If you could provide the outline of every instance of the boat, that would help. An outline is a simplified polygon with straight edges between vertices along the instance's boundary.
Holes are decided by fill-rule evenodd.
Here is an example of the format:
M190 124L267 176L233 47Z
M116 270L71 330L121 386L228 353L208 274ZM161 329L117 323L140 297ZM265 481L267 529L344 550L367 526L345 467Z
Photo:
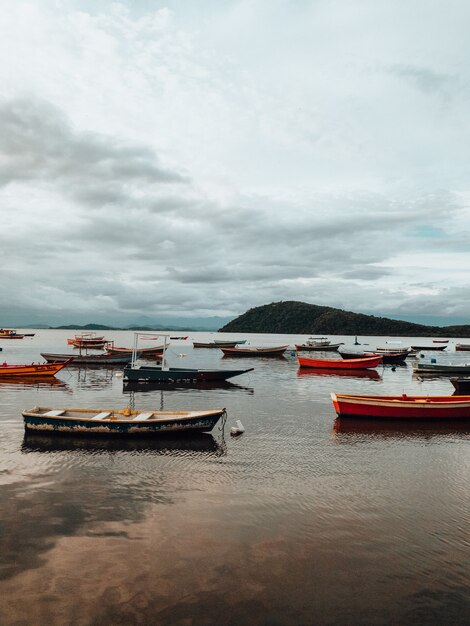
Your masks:
M449 363L443 364L433 362L429 363L418 362L414 367L414 373L426 373L449 374L455 373L466 374L470 374L470 363L456 364Z
M450 381L453 386L455 390L454 395L466 395L470 394L470 377L469 377L455 378L450 378Z
M470 351L470 344L465 344L457 343L459 344L455 344L455 350L458 351Z
M246 340L234 341L215 340L210 342L193 342L193 347L196 348L227 348L234 347L237 345L241 345L246 343Z
M217 370L173 367L168 367L165 362L165 353L167 346L168 335L160 335L164 337L164 349L161 364L155 365L142 365L137 362L138 356L138 340L146 334L136 332L134 335L134 345L132 359L124 368L123 375L123 381L126 383L132 382L147 383L154 385L194 386L211 382L221 382L242 374L253 371L253 368L238 370L215 369Z
M299 367L342 370L357 370L378 367L382 362L382 355L377 355L379 356L343 360L345 359L336 359L332 360L324 359L315 359L297 356L297 359Z
M375 356L382 356L382 363L387 364L392 364L405 363L407 353L403 352L389 352L381 354L372 351L362 352L349 352L341 350L339 353L343 359L347 359L364 358Z
M36 377L53 376L69 364L70 361L66 361L62 362L49 362L43 363L19 364L8 364L6 363L0 364L0 379L9 378L14 376L25 377Z
M170 340L187 340L188 338L188 336L170 336Z
M437 343L448 344L449 342L449 340L437 340L433 339L433 343Z
M405 394L398 396L366 396L331 393L331 398L336 412L339 417L360 417L410 420L411 419L442 419L446 420L459 419L470 419L470 396L409 396Z
M23 339L26 335L22 333L17 333L17 331L13 329L8 329L0 328L0 339ZM34 336L34 334L30 334L27 336Z
M77 348L89 348L102 349L107 345L108 341L102 336L96 336L96 333L92 332L87 333L82 333L79 335L75 335L75 337L67 339L68 345L72 345Z
M308 351L324 351L333 352L338 351L338 349L343 343L339 343L331 344L330 342L320 343L311 342L310 343L308 339L304 344L294 344L297 351L307 352Z
M155 360L161 359L163 352L165 346L161 345L147 348L139 348L138 353L138 358L155 358ZM132 357L133 348L120 347L116 347L112 344L107 346L105 354L110 355L118 354L123 355L131 355Z
M22 412L26 431L32 431L50 433L103 434L124 435L161 434L168 433L172 434L199 431L210 431L225 413L225 409L194 411L161 411L147 410L139 411L126 408L122 410L108 409L54 408L37 406Z
M447 345L447 342L446 344L440 345L411 345L411 349L417 351L421 351L425 350L430 351L442 351L446 349Z
M235 347L231 348L221 348L221 349L225 356L236 357L252 357L256 356L267 357L281 357L284 353L289 347L287 344L283 346L271 347L239 348Z
M409 347L405 347L401 348L397 347L391 348L393 347L377 347L372 351L375 353L384 355L389 354L398 354L398 353L402 354L406 357L414 351Z
M69 365L76 366L86 364L117 365L129 363L132 358L132 354L123 354L109 355L103 354L95 355L83 354L77 355L54 353L41 353L41 356L49 362L62 362L70 360Z

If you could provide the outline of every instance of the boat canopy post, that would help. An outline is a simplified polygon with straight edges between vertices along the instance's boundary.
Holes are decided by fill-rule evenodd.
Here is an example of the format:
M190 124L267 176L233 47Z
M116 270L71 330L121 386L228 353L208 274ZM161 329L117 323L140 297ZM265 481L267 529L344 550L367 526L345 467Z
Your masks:
M134 332L134 340L132 353L131 368L134 368L137 360L138 352L138 343L139 337L155 338L162 337L164 338L164 346L161 365L161 369L164 369L165 359L165 355L167 347L169 344L169 340L167 344L167 339L169 339L170 335L161 333L148 333Z

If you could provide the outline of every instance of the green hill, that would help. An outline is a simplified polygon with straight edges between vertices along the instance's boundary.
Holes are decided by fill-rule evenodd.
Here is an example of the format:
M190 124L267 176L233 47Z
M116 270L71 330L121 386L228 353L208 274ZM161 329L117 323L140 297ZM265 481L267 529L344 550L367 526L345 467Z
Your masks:
M219 330L226 332L262 333L293 334L312 334L398 336L437 336L470 337L470 325L441 327L425 325L356 313L339 309L293 301L281 301L253 308L230 322Z

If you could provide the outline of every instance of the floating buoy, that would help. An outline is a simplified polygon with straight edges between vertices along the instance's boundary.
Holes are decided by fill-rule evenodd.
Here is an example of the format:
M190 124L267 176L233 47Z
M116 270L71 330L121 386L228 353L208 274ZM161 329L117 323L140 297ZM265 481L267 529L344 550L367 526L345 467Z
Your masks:
M245 429L240 420L236 420L236 426L231 427L230 434L233 436L237 436L245 432Z
M177 357L183 358L181 357L186 357L187 355L188 354L181 353L177 355L179 356Z
M122 372L116 372L115 375L115 377L120 378L124 375L123 374Z

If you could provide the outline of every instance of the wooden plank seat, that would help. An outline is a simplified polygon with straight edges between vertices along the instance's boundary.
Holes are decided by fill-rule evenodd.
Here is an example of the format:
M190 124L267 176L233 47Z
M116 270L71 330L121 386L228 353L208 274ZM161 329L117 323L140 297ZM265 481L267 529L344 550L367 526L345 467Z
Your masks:
M65 412L65 410L51 410L43 414L46 416L55 417L63 415Z
M149 419L153 414L153 412L148 412L150 413L142 413L138 414L134 419L133 417L133 421L143 421Z
M93 420L102 420L108 418L111 414L111 412L101 412L91 418Z

